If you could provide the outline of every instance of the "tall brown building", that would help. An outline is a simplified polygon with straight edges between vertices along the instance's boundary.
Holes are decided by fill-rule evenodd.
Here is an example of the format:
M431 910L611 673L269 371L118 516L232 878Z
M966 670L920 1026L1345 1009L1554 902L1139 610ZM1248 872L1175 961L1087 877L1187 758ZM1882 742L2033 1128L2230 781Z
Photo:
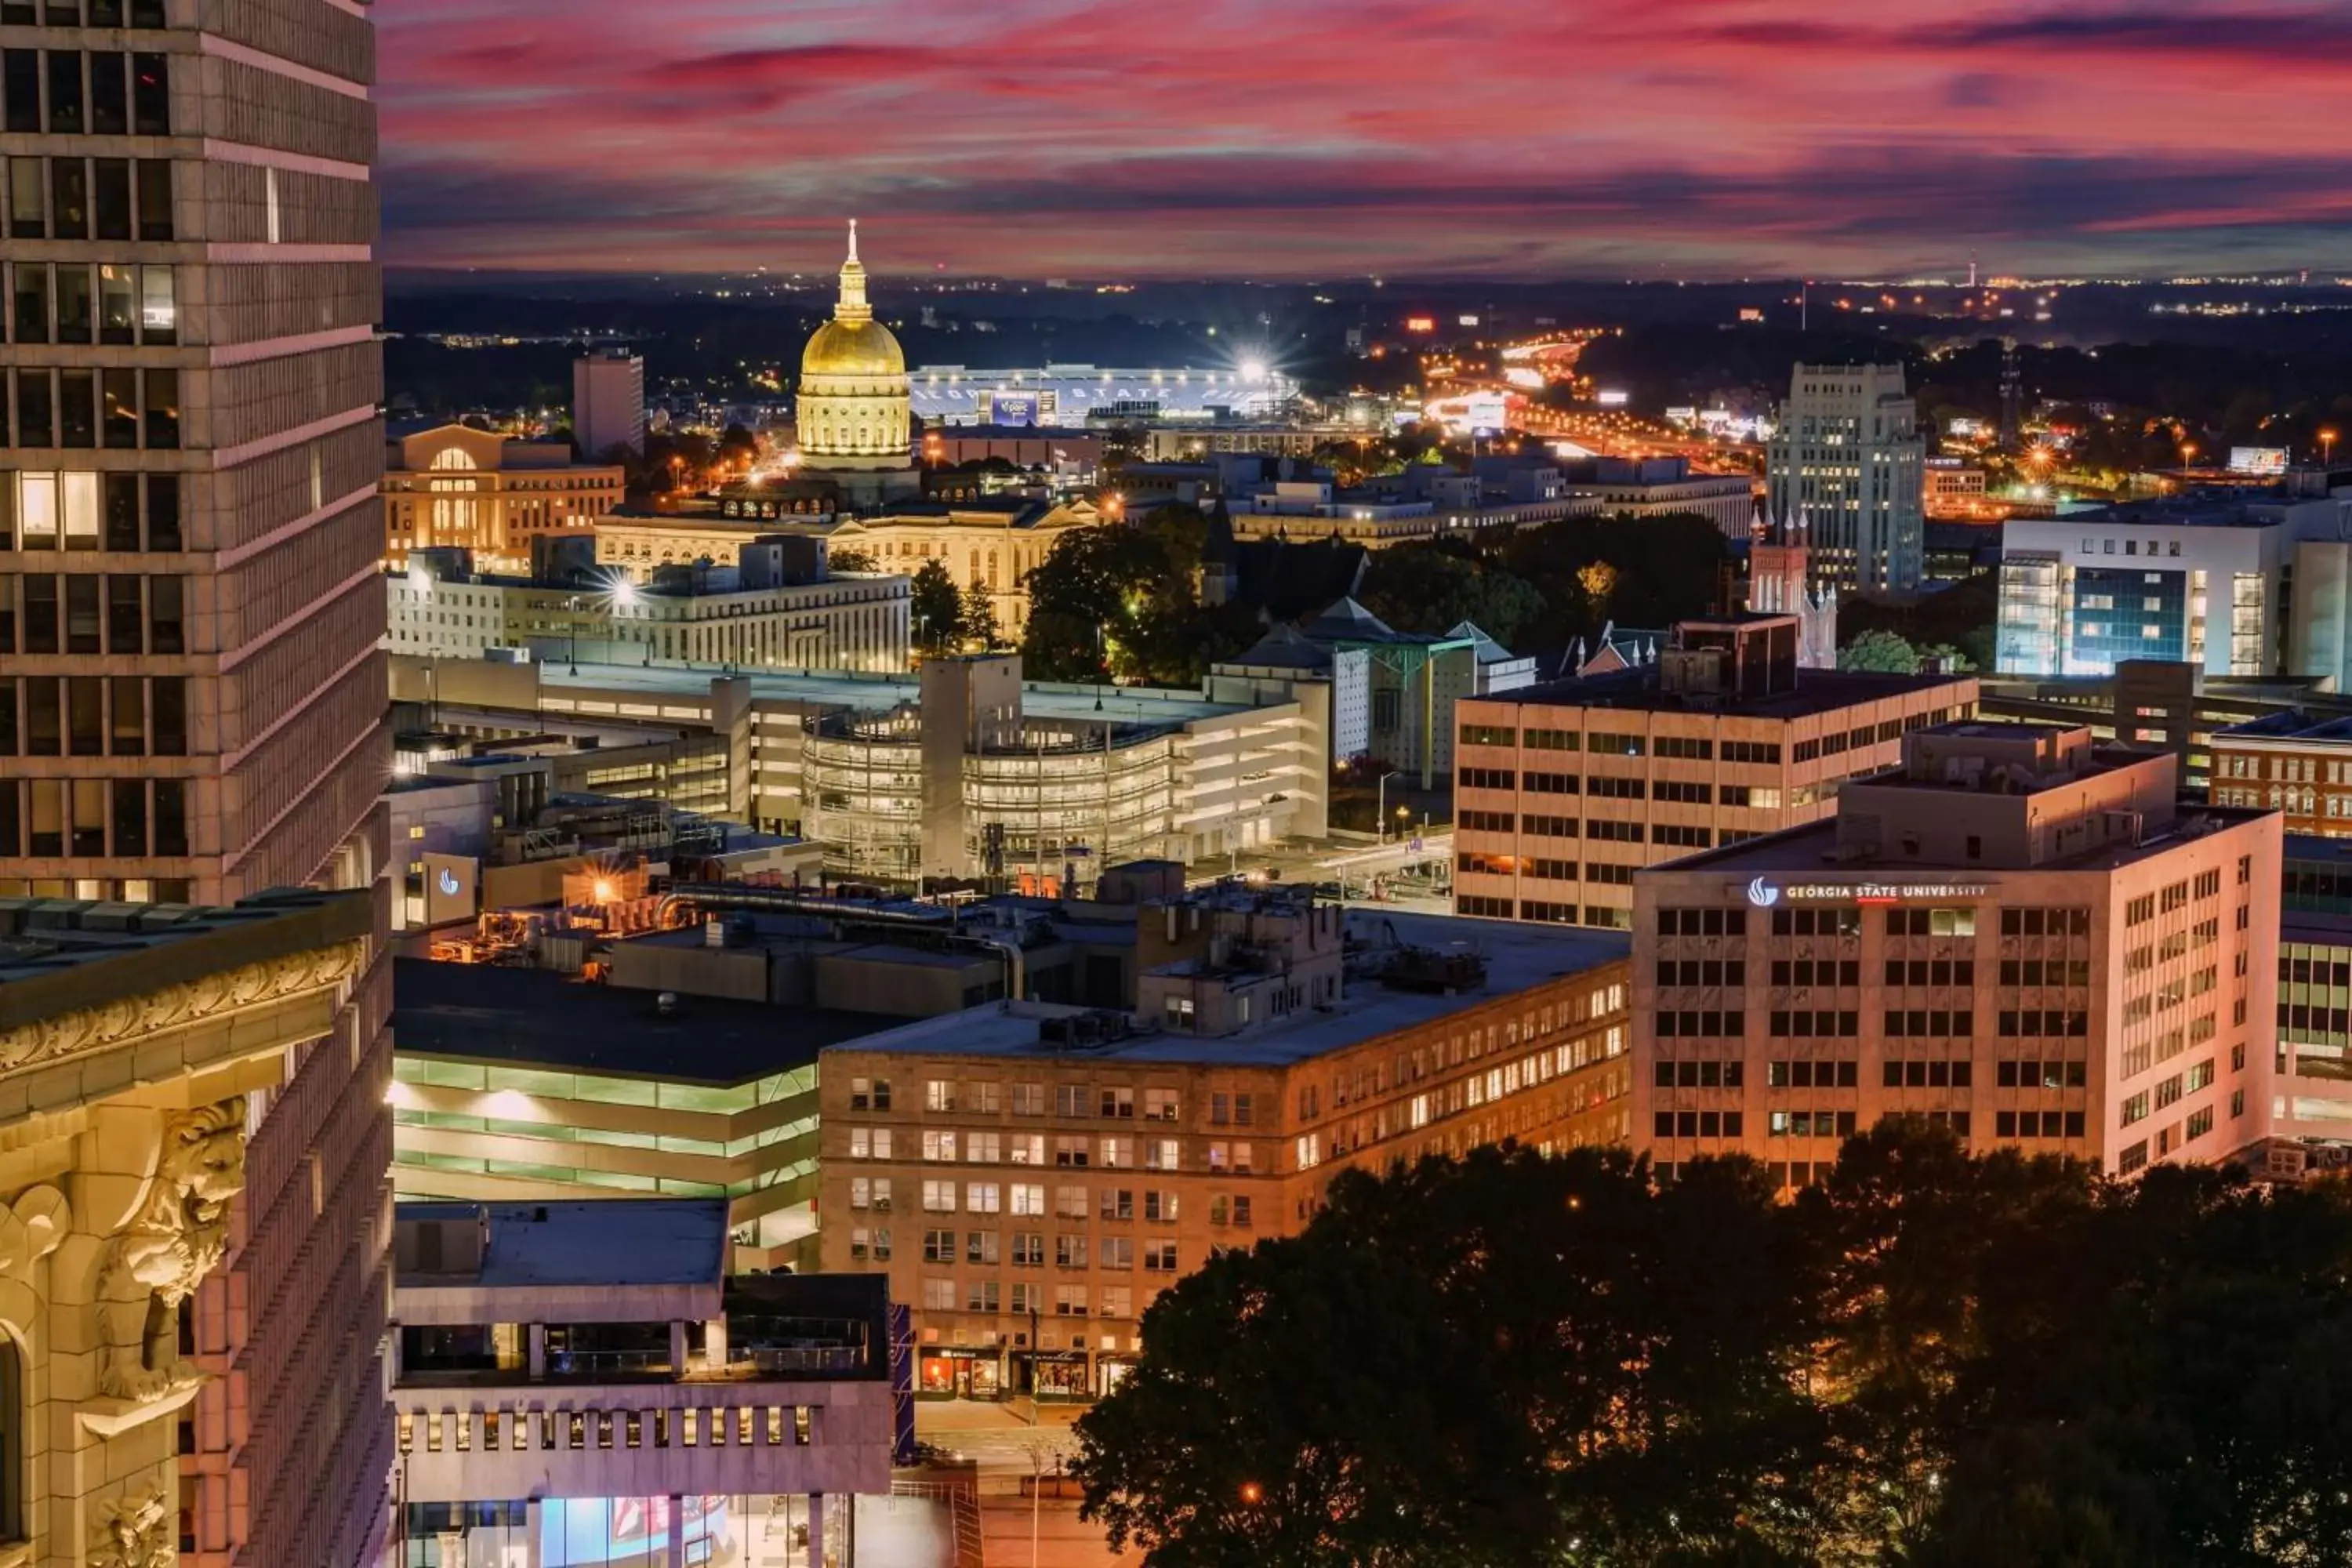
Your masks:
M223 904L271 886L374 886L384 857L375 801L388 770L381 555L380 282L374 261L373 24L352 0L0 0L0 207L5 217L5 338L0 368L0 895ZM380 1541L389 1445L375 1357L384 1301L384 972L370 959L310 1041L284 1053L281 1083L247 1099L247 1184L229 1213L225 1264L198 1287L183 1344L210 1375L181 1414L180 1561L204 1565L359 1563Z

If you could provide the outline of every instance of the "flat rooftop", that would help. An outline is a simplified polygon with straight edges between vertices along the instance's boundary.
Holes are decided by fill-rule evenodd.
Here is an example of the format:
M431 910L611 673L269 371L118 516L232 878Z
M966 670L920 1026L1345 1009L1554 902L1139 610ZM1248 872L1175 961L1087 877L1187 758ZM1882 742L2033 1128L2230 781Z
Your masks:
M542 691L576 700L609 692L624 699L707 702L712 680L739 677L749 679L754 700L785 701L878 711L919 700L919 683L915 676L866 676L845 671L731 670L715 664L661 667L581 662L574 676L569 661L544 661L538 666ZM1249 706L1212 702L1192 692L1167 689L1077 686L1024 682L1023 710L1031 718L1154 724L1181 723L1250 712Z
M719 1284L724 1274L728 1232L725 1199L616 1198L536 1203L404 1202L395 1205L395 1223L486 1220L488 1242L477 1272L404 1275L402 1289L459 1285L515 1289L552 1287Z
M1474 952L1486 960L1483 983L1453 995L1389 988L1377 978L1349 978L1340 1001L1328 1010L1304 1010L1282 1024L1234 1037L1205 1037L1146 1031L1104 1046L1076 1049L1044 1044L1038 1036L1041 1020L1081 1014L1086 1009L1025 1003L980 1008L912 1022L850 1044L855 1050L1065 1059L1114 1059L1125 1062L1284 1067L1441 1019L1541 984L1631 959L1632 934L1559 926L1349 909L1346 919L1349 938L1374 946L1402 945L1446 953Z
M2247 722L2215 729L2213 739L2258 739L2352 743L2352 715L2289 710L2271 713Z
M1761 698L1710 695L1696 702L1690 695L1663 690L1655 665L1586 677L1573 677L1466 700L1492 705L1571 706L1633 711L1705 713L1717 716L1793 720L1975 681L1975 675L1912 675L1801 669L1791 690Z
M128 996L149 994L194 979L305 951L315 951L371 933L373 922L367 891L331 892L298 889L267 890L231 907L13 898L0 900L0 1029Z
M1700 872L1735 877L1768 872L1816 875L1825 881L1928 872L1962 871L1972 879L1998 879L2000 876L2061 870L2107 871L2133 864L2199 837L2208 825L2231 826L2269 814L2259 808L2234 808L2183 804L2177 817L2135 845L2113 844L2095 847L2070 856L2023 866L1880 857L1853 859L1838 858L1835 819L1827 819L1664 863L1640 874ZM1876 775L1869 782L1882 784L1889 775Z
M392 1026L399 1053L678 1082L730 1087L815 1063L819 1050L888 1028L895 1020L876 1015L695 995L680 997L675 1013L658 1012L655 992L586 984L547 971L395 958Z

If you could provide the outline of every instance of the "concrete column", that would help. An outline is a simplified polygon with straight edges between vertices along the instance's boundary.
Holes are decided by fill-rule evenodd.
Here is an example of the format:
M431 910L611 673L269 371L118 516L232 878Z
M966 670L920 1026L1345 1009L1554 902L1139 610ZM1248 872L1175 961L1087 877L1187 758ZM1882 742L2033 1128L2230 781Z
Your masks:
M685 1321L681 1320L674 1320L669 1322L669 1363L674 1374L682 1374L687 1368L687 1356L688 1345Z
M812 1493L808 1495L809 1515L808 1542L808 1568L825 1568L824 1532L824 1493Z
M717 1372L725 1368L729 1361L729 1349L726 1320L723 1316L706 1321L704 1362L706 1370Z
M669 1568L686 1568L686 1550L684 1519L684 1498L673 1493L668 1499L669 1508L667 1561ZM682 1331L680 1325L673 1324L674 1332Z
M547 1332L545 1324L534 1323L529 1325L527 1366L529 1377L534 1382L541 1381L546 1377Z

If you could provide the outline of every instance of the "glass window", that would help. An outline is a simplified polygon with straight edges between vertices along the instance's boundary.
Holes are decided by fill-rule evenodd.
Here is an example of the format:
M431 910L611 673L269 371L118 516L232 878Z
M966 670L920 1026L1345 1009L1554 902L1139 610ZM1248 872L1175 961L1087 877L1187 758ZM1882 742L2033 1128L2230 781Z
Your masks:
M5 78L5 130L13 133L37 133L40 131L39 91L39 58L37 51L30 49L8 49L0 58L0 78ZM6 15L0 19L10 22L31 22L29 5L21 7L26 15ZM20 8L11 5L11 12Z
M133 237L130 160L118 158L101 158L93 162L92 205L95 236L98 239L121 240Z
M91 370L68 368L59 372L59 444L65 447L84 448L95 447L97 440L97 401L95 374Z
M90 118L92 131L99 134L123 134L129 132L130 119L123 56L118 52L93 52L89 58Z
M47 129L52 134L82 132L86 129L82 57L79 51L61 49L47 52L48 102Z
M101 579L95 574L77 574L65 578L66 653L96 655L102 651L100 600Z
M51 373L38 368L19 369L16 377L17 405L18 445L28 447L47 447L55 445L55 424Z
M142 135L170 135L168 56L142 53L132 56L132 96L134 132Z
M81 263L59 263L56 272L56 327L58 342L86 344L91 342L94 321L90 270Z
M80 158L54 158L50 159L51 214L54 223L54 238L88 238L89 234L87 163Z
M173 269L169 266L150 265L141 268L142 300L142 342L152 344L169 344L176 342L176 316Z
M11 331L16 343L47 343L49 340L49 267L44 263L20 262L13 267Z
M136 340L136 289L133 268L121 264L101 264L98 268L100 300L98 316L100 342L129 345Z
M153 754L160 756L181 756L186 754L185 681L181 677L159 677L152 679L150 689L152 715L151 731Z
M137 371L128 368L108 368L100 374L102 444L109 448L128 449L138 447L140 426L137 405ZM136 511L134 489L131 510L131 542L120 548L136 549Z
M175 552L183 547L180 510L180 480L176 474L148 475L145 481L147 550L158 552Z
M12 157L7 160L10 216L9 232L12 238L38 238L46 237L45 180L41 159L35 157Z
M174 237L173 205L173 164L169 159L141 159L134 163L139 238L148 241L168 241Z
M154 449L177 448L180 443L179 377L176 369L152 368L144 371L146 446Z
M183 636L182 579L176 576L156 576L148 579L149 606L150 652L160 655L185 652Z

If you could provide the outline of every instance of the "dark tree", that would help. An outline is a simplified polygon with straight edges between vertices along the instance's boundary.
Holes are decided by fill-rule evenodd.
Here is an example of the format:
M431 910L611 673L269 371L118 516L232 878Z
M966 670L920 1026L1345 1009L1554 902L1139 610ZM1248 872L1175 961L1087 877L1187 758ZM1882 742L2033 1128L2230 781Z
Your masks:
M964 598L942 560L936 557L925 560L910 583L910 615L918 647L934 655L957 651L963 640Z

